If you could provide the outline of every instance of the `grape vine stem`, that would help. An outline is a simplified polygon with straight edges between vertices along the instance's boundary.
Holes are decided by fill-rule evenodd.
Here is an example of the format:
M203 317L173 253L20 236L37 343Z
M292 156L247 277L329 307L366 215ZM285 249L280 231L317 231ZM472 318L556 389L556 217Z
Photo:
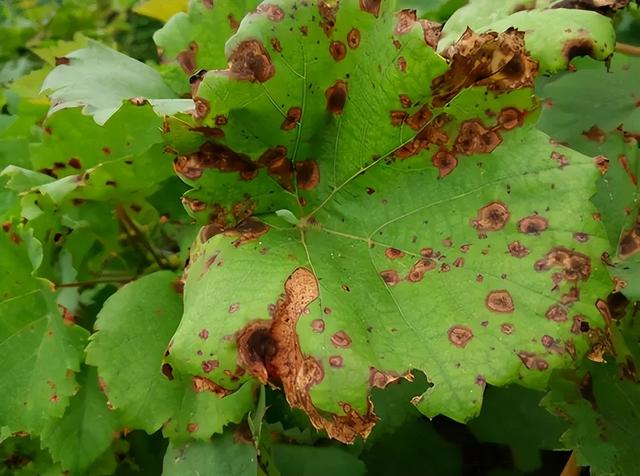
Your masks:
M637 46L624 43L617 42L615 48L616 52L625 54L631 56L635 56L640 57L640 46Z

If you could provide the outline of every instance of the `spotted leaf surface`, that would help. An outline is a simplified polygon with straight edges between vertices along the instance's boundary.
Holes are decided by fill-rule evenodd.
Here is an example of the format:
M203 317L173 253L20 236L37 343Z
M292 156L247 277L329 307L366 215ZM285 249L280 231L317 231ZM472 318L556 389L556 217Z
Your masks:
M523 34L513 31L480 35L468 31L457 44L449 63L432 49L430 24L417 21L411 12L395 13L395 2L300 3L286 0L262 5L243 20L237 35L226 44L230 69L208 72L196 92L196 115L204 128L220 128L216 138L208 135L197 152L176 157L175 169L200 194L194 211L210 221L194 245L186 276L184 315L166 359L174 368L232 391L251 378L281 386L290 404L305 411L314 425L346 443L368 434L376 421L369 391L420 370L433 385L412 401L428 417L442 413L462 422L479 411L485 384L503 385L515 381L531 387L544 387L551 368L568 366L590 346L579 330L582 320L597 326L601 319L593 302L606 291L606 274L598 258L608 243L589 203L597 170L589 159L558 145L532 127L538 106L531 88L538 64L524 53ZM203 355L212 356L218 365L210 367Z
M458 9L445 25L437 49L443 52L463 34L467 27L480 32L490 30L500 31L513 27L525 32L525 43L528 51L540 64L540 72L555 72L566 68L569 61L576 56L590 56L601 61L612 54L615 43L615 33L609 18L594 11L559 8L562 2L554 2L553 8L547 8L550 2L545 0L524 2L514 1L478 0Z
M71 397L77 390L75 372L79 371L82 353L88 333L70 320L67 314L64 319L55 302L56 297L48 283L31 276L33 266L30 260L31 252L28 242L16 228L6 226L0 233L0 267L2 271L0 279L0 350L3 356L3 377L0 383L0 426L6 426L13 432L39 432L52 420L63 415Z
M161 271L147 276L124 287L107 301L100 313L96 324L97 332L92 335L87 351L87 363L97 366L106 393L113 407L119 410L123 424L130 427L141 428L150 433L163 427L165 434L174 440L193 438L207 439L214 433L220 432L227 423L240 421L252 404L251 384L246 384L242 389L225 399L221 399L216 388L204 384L202 379L183 376L173 370L169 364L162 365L162 359L170 339L178 324L182 309L180 296L175 288L176 276L169 271ZM214 359L208 359L208 365L215 367ZM129 368L130 372L122 372L122 368Z

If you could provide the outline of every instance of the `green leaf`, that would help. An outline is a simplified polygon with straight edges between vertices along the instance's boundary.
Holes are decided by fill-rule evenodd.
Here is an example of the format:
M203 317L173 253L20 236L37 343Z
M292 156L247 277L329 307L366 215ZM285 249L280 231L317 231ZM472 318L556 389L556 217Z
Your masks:
M175 439L184 439L188 437L207 438L213 433L221 432L226 423L240 421L249 409L253 400L251 385L246 385L238 392L228 397L220 398L206 384L204 380L192 380L173 372L170 366L162 366L162 359L172 335L179 323L182 307L180 295L174 289L176 275L167 271L161 271L145 277L125 286L107 300L99 314L96 324L97 332L92 335L87 351L87 363L97 366L111 404L120 411L123 424L133 428L139 428L151 433L163 426L166 435ZM212 365L205 355L199 358L202 365Z
M539 405L544 393L526 389L517 385L506 388L489 387L485 393L485 401L482 411L478 417L468 422L468 426L478 441L502 444L510 446L516 467L525 472L531 472L542 468L541 450L554 450L561 446L559 442L560 435L567 429L567 425L561 420L552 416Z
M634 80L640 73L640 59L615 54L608 69L593 60L585 59L576 62L577 72L562 75L545 82L540 90L546 101L538 125L540 129L550 134L553 138L595 158L604 175L597 183L598 191L593 200L598 209L611 244L610 255L607 261L610 273L616 282L616 288L624 293L629 299L640 300L640 233L638 222L640 207L640 190L638 186L638 177L640 173L640 161L637 138L640 133L640 112ZM573 100L567 98L570 93Z
M522 11L522 6L528 4L521 1L479 0L461 8L446 22L437 49L442 52L459 38L468 27L477 32L492 31L505 31L512 26L525 32L525 42L528 52L539 62L542 73L559 71L566 68L574 56L590 56L599 60L604 60L613 53L615 44L615 32L610 19L595 12L569 9L557 9ZM529 4L536 3L530 0Z
M162 55L165 60L178 63L185 74L191 75L202 69L210 69L223 68L227 65L224 50L225 41L236 31L241 19L258 4L259 0L219 0L212 2L197 0L190 0L188 13L178 13L169 20L165 26L156 32L153 36L155 42L162 51Z
M170 444L164 457L163 470L163 476L195 476L205 474L212 476L255 476L257 471L257 457L255 449L252 445L236 442L232 434L228 432L208 442L191 442L178 446Z
M100 390L95 369L87 369L79 377L80 390L70 401L65 413L60 420L51 420L41 433L42 446L49 449L54 461L73 474L83 474L111 446L115 434L119 429L119 424L117 416L114 411L108 409L106 398Z
M64 108L75 107L82 107L83 113L94 117L95 122L102 125L120 108L124 100L133 100L141 103L147 100L158 114L171 114L192 109L193 103L187 99L177 99L174 93L164 82L158 73L150 67L121 53L106 47L95 41L89 41L86 48L73 52L66 56L69 64L61 64L48 75L42 86L42 91L50 91L49 95L53 102L49 115Z
M532 128L537 108L531 88L532 60L523 55L522 35L515 32L480 36L469 33L457 46L459 53L450 65L425 44L423 26L408 16L396 17L394 2L370 4L346 3L318 17L318 3L303 4L282 0L244 18L237 35L227 42L230 70L208 72L197 90L196 108L203 127L218 127L224 132L206 140L198 152L177 158L176 171L198 188L185 200L194 212L211 221L194 244L186 278L184 315L167 362L183 373L203 376L198 351L217 359L221 366L206 376L231 391L250 379L281 382L290 405L306 410L313 424L344 442L369 433L375 421L368 396L372 386L383 386L414 369L424 372L433 386L412 401L430 418L441 413L463 422L479 412L485 383L502 386L517 380L527 387L543 388L551 368L571 366L589 345L572 323L584 318L596 327L602 323L593 302L607 292L607 275L599 259L608 242L589 202L597 172L590 159L557 145ZM290 227L273 217L279 209L290 209L300 222ZM228 375L240 361L247 373ZM208 340L198 337L206 328Z
M188 0L147 0L134 8L134 11L139 14L165 22L177 13L186 11L188 3Z
M637 403L640 399L640 386L635 382L619 378L615 363L597 364L592 362L587 364L584 371L579 374L567 373L559 373L552 378L550 391L543 401L544 406L552 413L567 419L571 424L569 429L562 436L562 442L576 454L578 466L590 466L590 473L594 476L635 474L637 464L636 452L640 441L640 415L637 408Z
M55 296L46 282L31 277L32 265L28 257L27 243L15 229L0 233L0 267L5 271L0 278L0 351L3 356L3 377L0 381L0 426L7 426L14 432L21 431L38 432L54 418L62 416L70 398L77 390L74 373L78 371L87 334L84 329L64 321L55 303Z

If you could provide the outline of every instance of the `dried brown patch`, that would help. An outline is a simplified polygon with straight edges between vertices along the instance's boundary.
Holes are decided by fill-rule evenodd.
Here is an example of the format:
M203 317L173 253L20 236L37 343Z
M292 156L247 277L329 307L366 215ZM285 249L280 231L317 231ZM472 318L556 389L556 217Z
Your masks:
M413 27L417 22L417 14L415 10L409 9L403 9L396 14L396 23L393 34L398 35L402 35L408 33Z
M347 98L347 84L342 80L337 80L334 84L325 91L325 95L327 107L327 110L334 114L341 114L344 108Z
M529 254L529 250L523 245L518 241L516 240L508 245L508 250L511 255L518 258L522 258L528 255Z
M589 257L585 255L563 247L557 247L548 252L545 257L537 261L534 265L535 271L547 271L556 268L562 268L561 272L553 274L554 285L558 285L560 281L565 280L571 282L575 282L579 280L587 280L591 273L591 262Z
M335 27L336 15L339 5L338 3L329 2L324 0L320 0L318 3L318 8L320 16L320 25L327 37L331 37L334 27Z
M288 131L296 128L302 116L302 109L299 107L291 107L287 112L286 118L284 120L281 126L282 130Z
M512 324L508 323L502 323L500 327L502 333L507 334L505 335L510 335L512 334L514 330L514 326Z
M400 72L406 72L407 67L407 63L406 59L402 56L400 56L397 61L397 66Z
M320 170L316 161L311 159L303 161L299 161L295 163L296 175L297 183L298 187L304 190L311 190L316 187L320 180Z
M506 130L511 130L519 126L523 123L524 119L524 113L515 108L508 107L504 109L499 113L497 121L498 125L502 128Z
M582 135L586 137L587 139L595 142L601 145L605 140L605 135L604 131L594 124L590 129L582 132Z
M211 380L207 378L200 376L194 376L192 379L192 390L197 393L207 392L211 392L221 397L227 396L233 392L226 389L217 384Z
M201 97L197 96L193 98L195 107L192 114L195 120L201 120L205 118L208 114L210 110L210 106L208 101Z
M385 256L390 259L393 260L401 258L405 256L404 252L398 249L389 247L391 248L386 248L385 252Z
M174 162L174 168L175 172L188 179L195 180L201 177L205 169L216 169L222 172L233 172L238 173L243 180L251 180L257 175L259 164L253 161L246 155L238 153L223 145L210 142L205 142L198 151L190 155L177 157Z
M329 50L331 55L336 62L340 62L346 58L347 51L347 47L343 42L339 41L332 41L329 45Z
M380 8L382 0L359 0L360 9L377 17L379 16Z
M495 132L486 128L478 120L464 121L461 125L453 147L456 152L468 155L483 153L490 153L502 142L502 138Z
M369 386L384 389L390 384L396 382L402 378L406 380L411 382L414 378L411 372L407 372L401 375L395 372L387 372L379 370L371 366L370 368Z
M456 325L451 327L448 331L448 337L451 343L457 347L464 348L473 337L473 332L469 327L461 325Z
M469 223L479 232L497 231L503 229L506 225L511 215L506 205L499 201L493 201L478 210L478 215Z
M267 16L270 21L278 22L283 20L285 15L284 11L277 5L261 3L256 9L256 12Z
M273 36L270 40L272 47L276 52L281 53L282 51L282 47L280 42L278 38L274 37Z
M177 61L185 73L190 75L194 73L197 69L197 65L196 56L198 52L198 46L196 42L192 41L186 50L180 52L177 56Z
M314 319L311 323L311 327L313 332L318 333L323 333L325 328L325 324L324 320L320 319Z
M257 240L261 236L269 231L269 226L252 218L248 218L238 223L234 228L228 229L224 232L226 236L237 237L237 239L233 242L234 246L238 247L246 243Z
M432 48L435 49L439 40L441 36L442 30L444 25L440 23L424 19L420 19L419 22L423 30L423 35L425 43Z
M451 153L445 150L443 150L436 153L432 158L432 162L434 166L438 169L438 177L442 178L450 174L457 166L458 162L455 156Z
M380 272L380 275L383 280L386 284L390 286L394 286L398 284L401 280L400 276L396 270L385 270Z
M347 42L348 46L352 49L357 49L359 46L361 39L361 35L360 31L356 28L352 28L349 32L347 36Z
M346 348L350 347L352 341L346 332L342 331L338 331L332 335L330 340L334 346L341 348Z
M296 328L299 318L312 302L318 298L319 290L317 281L312 272L304 268L298 268L293 272L284 285L285 294L278 301L272 321L257 321L244 328L237 337L238 353L241 363L249 372L263 383L269 382L282 385L288 402L292 407L304 410L315 428L325 430L330 437L345 443L352 443L358 436L366 438L377 420L370 403L366 415L361 415L351 408L347 408L346 415L328 414L317 409L314 405L309 394L311 388L323 380L324 372L321 363L313 357L304 355L301 350ZM330 367L339 368L343 366L343 357L333 355L329 360Z
M543 371L548 369L549 365L547 361L543 358L532 352L527 352L523 351L517 353L518 356L523 363L527 369Z
M429 258L421 258L414 264L407 275L406 279L411 282L420 282L423 278L425 273L436 268L436 262Z
M545 317L550 320L557 322L563 322L567 320L567 310L565 306L561 304L554 304L549 307L545 314Z
M275 68L267 51L262 43L257 40L247 40L240 43L232 53L229 59L230 63L229 71L235 78L240 80L257 81L261 83L265 82L272 78L275 74Z
M490 292L487 296L485 300L485 304L488 309L494 312L501 313L512 313L515 309L514 305L513 300L510 294L507 290L495 290Z
M562 51L563 56L568 60L566 61L571 61L574 57L587 56L593 56L595 52L595 46L593 42L590 38L578 38L567 41L565 44Z
M638 215L635 225L631 229L623 231L619 244L619 248L618 249L620 258L626 259L640 252L640 215Z
M538 63L526 54L524 44L524 33L512 28L503 33L487 32L478 35L468 28L457 42L446 50L444 54L452 60L448 71L432 81L433 99L433 104L438 107L444 106L462 90L474 85L485 86L490 90L497 91L504 91L532 87L534 78L538 70Z
M517 226L518 230L522 233L536 235L544 231L548 228L548 220L541 216L537 215L533 215L523 218L517 222Z
M418 131L425 127L433 115L431 110L426 104L418 110L413 114L408 117L406 122L408 126L414 130Z
M292 190L293 169L292 165L287 156L287 148L283 146L279 146L266 150L258 160L258 164L265 167L269 176L271 177L286 190Z

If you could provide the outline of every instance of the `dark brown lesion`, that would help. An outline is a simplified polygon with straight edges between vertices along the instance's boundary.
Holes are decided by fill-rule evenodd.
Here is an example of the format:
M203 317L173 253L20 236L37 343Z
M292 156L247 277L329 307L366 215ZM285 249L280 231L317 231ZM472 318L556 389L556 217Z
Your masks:
M313 273L305 268L297 268L285 282L285 292L278 302L272 319L251 322L237 334L238 357L243 367L263 384L268 383L282 387L288 402L292 407L304 410L315 428L325 430L329 436L345 443L353 443L357 437L366 438L377 421L372 404L368 401L368 409L366 415L361 415L349 405L343 405L344 415L328 414L315 407L310 396L310 389L324 379L324 370L321 362L314 357L303 354L296 329L297 322L308 306L318 298L319 290L317 281ZM332 343L338 347L350 346L351 340L342 330L332 335ZM335 354L327 360L332 368L339 369L344 366L344 357Z
M185 73L191 75L197 70L197 61L198 45L195 41L191 41L188 46L186 50L180 52L177 56L177 60L179 64Z
M534 267L535 271L548 271L557 268L561 270L552 276L554 283L554 290L563 280L573 283L580 281L585 281L590 277L591 271L591 261L589 257L583 254L564 247L557 247L546 253L545 257L535 262Z
M515 309L514 303L511 294L506 290L495 290L490 292L487 296L485 300L485 304L488 309L494 312L499 313L512 313Z
M464 348L470 341L473 337L473 333L471 329L467 326L461 325L454 325L447 331L448 338L451 343L457 347Z
M347 83L342 80L338 80L325 91L326 105L328 111L336 115L342 114L347 98L348 92Z
M269 54L262 43L257 40L253 39L243 41L234 49L229 58L230 66L229 71L232 77L239 80L256 81L262 83L267 81L275 75L275 68Z
M631 229L626 230L622 233L618 249L620 258L626 259L640 252L640 214L639 214L634 225Z
M540 215L532 215L521 219L518 221L517 226L518 230L522 233L533 235L536 235L544 231L548 228L548 220Z
M499 201L493 201L478 210L477 216L471 220L471 225L479 232L492 232L502 230L506 225L511 215L511 214L506 205Z

